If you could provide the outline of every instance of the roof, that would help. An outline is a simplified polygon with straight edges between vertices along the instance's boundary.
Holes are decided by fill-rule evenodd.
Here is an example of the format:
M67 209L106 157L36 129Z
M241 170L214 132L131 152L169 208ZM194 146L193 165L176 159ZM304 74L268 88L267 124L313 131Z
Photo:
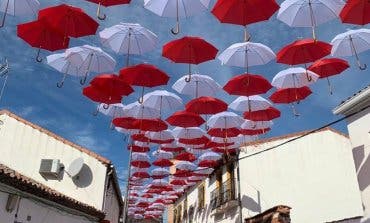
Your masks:
M245 219L244 222L251 223L263 223L272 222L272 220L274 213L278 213L290 216L290 207L283 205L279 205L274 207L273 207L255 216L248 218Z
M241 147L249 146L253 146L261 144L275 141L292 138L302 136L310 133L314 131L316 133L326 131L330 131L342 136L348 138L348 135L341 132L337 130L330 127L327 127L316 131L312 130L308 130L294 133L284 135L270 138L253 141L245 144Z
M80 202L74 199L64 195L40 183L17 172L2 164L0 164L0 183L7 185L16 189L33 195L69 208L75 210L82 212L88 215L101 219L105 218L105 213L93 207Z
M370 85L367 86L340 103L333 111L334 114L345 114L343 115L349 114L356 111L364 106L369 105L370 103Z
M10 117L15 119L20 122L37 130L49 136L54 138L59 141L76 149L96 159L102 163L107 166L112 164L112 162L108 159L94 152L93 152L86 148L76 144L60 136L59 136L52 132L48 130L30 122L11 112L7 110L0 110L0 115L7 115Z

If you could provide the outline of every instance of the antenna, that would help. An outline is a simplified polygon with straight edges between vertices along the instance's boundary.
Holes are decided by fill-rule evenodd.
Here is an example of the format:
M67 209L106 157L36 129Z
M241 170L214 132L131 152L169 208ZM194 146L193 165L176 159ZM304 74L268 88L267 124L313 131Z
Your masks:
M67 171L66 169L67 174L72 178L76 177L81 171L82 168L84 164L84 162L83 158L80 157L80 158L75 159L69 166Z

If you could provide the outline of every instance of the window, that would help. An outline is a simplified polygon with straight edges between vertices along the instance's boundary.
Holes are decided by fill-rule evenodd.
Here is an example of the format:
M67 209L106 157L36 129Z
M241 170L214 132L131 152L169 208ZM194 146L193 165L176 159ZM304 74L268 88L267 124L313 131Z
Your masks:
M223 189L226 190L231 191L229 192L231 197L234 197L235 193L235 181L234 168L235 170L234 165L234 163L229 163L231 164L227 165L227 175L229 182L224 186L228 187Z
M198 187L198 209L203 209L205 206L205 187L204 183L202 184Z

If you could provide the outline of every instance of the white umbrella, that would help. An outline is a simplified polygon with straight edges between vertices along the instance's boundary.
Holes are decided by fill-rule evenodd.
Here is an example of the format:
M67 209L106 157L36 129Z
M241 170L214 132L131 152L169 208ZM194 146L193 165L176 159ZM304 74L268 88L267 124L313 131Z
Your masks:
M132 154L132 159L130 160L135 161L149 161L149 156L145 153L139 153L135 152L133 153Z
M108 105L110 106L108 108L107 105L103 103L98 106L98 111L103 114L110 117L114 118L124 116L124 105L120 103Z
M208 121L207 123L210 128L218 128L225 129L239 127L244 121L244 119L238 115L232 112L222 112L211 116Z
M101 73L114 71L116 65L116 61L108 54L98 47L94 47L89 45L84 45L82 46L70 48L66 50L66 59L73 65L79 67L80 70L84 72L84 78L79 82L83 85L86 81L88 75L91 72Z
M36 15L39 9L40 5L39 1L37 0L2 0L0 3L0 10L3 14L2 20L0 24L0 28L4 26L7 14L14 16L32 15Z
M115 130L119 132L119 133L128 134L126 135L131 135L140 133L140 130L136 129L127 129L119 127L115 127Z
M151 119L158 118L160 117L160 113L159 110L153 108L147 107L143 105L138 102L134 102L125 106L123 109L124 117L132 117L142 119Z
M176 168L182 170L190 170L188 171L196 169L196 165L191 162L187 161L181 161L177 163L176 164Z
M51 67L60 72L63 73L63 77L61 81L57 83L57 87L61 88L63 85L67 75L70 75L82 77L84 76L84 72L81 72L81 71L78 66L75 66L70 63L66 58L66 57L65 53L61 53L57 54L54 54L47 56L47 64Z
M170 31L174 34L178 34L180 30L179 19L181 17L187 17L195 15L200 13L203 11L207 10L209 6L210 0L144 0L144 7L149 10L158 15L163 17L167 17L176 18L177 22L176 27L177 28Z
M266 129L272 127L273 123L272 121L256 121L246 120L241 126L242 129L256 130L261 129Z
M275 87L279 89L284 88L298 88L310 85L317 81L319 77L319 75L309 70L299 67L295 67L293 68L289 68L285 70L279 72L273 79L271 84Z
M269 101L258 95L253 95L253 96L246 97L248 96L241 96L234 100L229 106L229 108L234 110L236 111L240 111L242 112L247 111L251 112L252 111L256 111L266 109L272 105Z
M135 141L132 143L136 146L143 147L152 147L156 146L156 144L145 142Z
M158 42L158 38L156 34L138 24L132 23L121 23L105 29L100 32L99 36L103 45L104 46L108 47L118 54L127 54L126 66L130 65L129 64L129 58L130 54L141 55L149 51L154 50Z
M173 132L173 136L176 138L192 139L199 138L206 134L205 131L198 127L190 127L188 128L176 127L171 131Z
M207 152L203 154L199 157L199 161L208 160L216 161L221 159L222 157L217 153L213 152L209 151L211 152Z
M157 158L164 159L168 159L168 160L173 158L173 153L160 150L157 150L153 152L152 155Z
M151 171L152 176L165 176L170 175L170 173L168 169L164 168L156 168Z
M195 170L194 171L195 173L203 175L207 175L211 174L214 170L213 168L201 167L199 167Z
M186 81L188 77L187 75L182 77L178 80L175 83L172 87L176 91L181 94L188 95L194 97L209 96L213 96L221 91L221 87L215 80L210 77L206 75L194 74L193 73L190 82Z
M155 186L166 186L170 183L168 181L161 179L157 179L153 180L151 184Z
M157 90L152 92L148 93L143 96L143 105L147 107L153 108L159 110L161 114L162 113L162 109L165 110L169 110L174 111L179 109L183 104L183 102L181 98L175 94L167 91L165 90Z
M241 43L235 43L229 47L218 56L218 58L222 63L222 65L232 66L243 67L247 68L247 74L248 72L248 67L253 66L259 65L263 65L268 63L276 57L275 53L267 46L260 43L246 42Z
M361 64L358 54L362 52L366 51L370 49L370 29L369 29L361 28L363 29L352 30L342 33L336 36L331 42L332 46L333 45L331 53L332 56L338 56L343 57L355 55L358 66L361 70L365 70L368 66L365 64Z
M343 0L285 0L281 5L278 13L277 18L288 25L292 27L312 27L313 38L316 39L315 31L315 27L333 19L338 18L338 16L345 4Z
M165 141L170 140L174 140L174 136L172 135L172 131L168 130L163 130L165 131L155 132L146 132L145 134L149 139L154 140L161 140Z

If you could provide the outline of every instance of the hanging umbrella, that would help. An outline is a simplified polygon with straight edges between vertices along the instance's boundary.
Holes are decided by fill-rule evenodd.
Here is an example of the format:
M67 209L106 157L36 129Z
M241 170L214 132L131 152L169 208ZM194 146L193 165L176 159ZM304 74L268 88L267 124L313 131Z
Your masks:
M151 142L159 144L166 144L171 143L175 140L173 134L172 136L172 131L168 130L163 130L165 131L157 132L146 132L145 135L149 138Z
M188 183L184 180L173 180L169 183L173 185L178 185L182 186L183 185L187 185Z
M53 28L57 30L64 35L65 38L70 36L71 37L77 38L90 35L95 35L96 32L99 25L96 21L87 14L80 8L64 4L60 5L46 8L39 11L38 15L38 19L43 19Z
M188 77L184 79L187 83L191 81L191 64L199 64L211 60L215 59L218 52L218 49L208 42L203 39L199 37L193 37L185 36L185 37L166 43L163 47L162 52L162 56L167 58L173 62L178 63L185 63L189 64L189 72Z
M186 111L194 113L206 115L219 113L227 110L227 103L219 99L213 97L207 96L201 96L203 97L196 98L188 102L185 106Z
M200 137L206 134L201 128L197 127L181 128L183 127L175 127L172 131L173 135L175 138L179 138L192 139Z
M269 101L262 97L258 95L255 95L247 97L245 96L241 96L234 100L229 106L229 108L234 110L243 112L246 111L250 112L259 110L266 109L271 106L271 103Z
M210 0L190 0L192 1L184 0L144 0L144 7L149 10L158 15L164 17L176 18L176 28L171 29L171 32L175 35L180 32L180 23L179 19L183 17L189 17L200 13L208 9Z
M222 158L219 154L212 152L207 152L203 154L198 158L200 162L201 161L208 160L216 161L220 160Z
M190 82L187 81L189 77L185 76L181 77L180 79L176 81L172 87L176 91L181 94L188 95L196 98L202 96L212 96L216 94L221 91L221 86L213 79L210 77L206 75L193 74L192 73Z
M143 153L138 153L134 152L133 154L132 152L131 164L132 166L142 168L148 168L150 167L149 156L147 154Z
M202 181L203 179L203 177L201 176L191 176L187 181L189 182L193 182L197 183Z
M37 0L5 0L0 2L0 10L3 14L3 16L0 24L0 28L4 26L5 25L6 15L8 14L14 16L32 15L36 15L39 9L40 5L39 1Z
M121 117L113 119L113 121L112 121L115 126L120 127L126 129L135 129L135 128L134 124L137 119L132 117Z
M242 135L249 136L257 136L263 134L265 134L271 130L270 128L265 128L267 129L242 129L241 131ZM253 141L252 139L251 141Z
M182 106L183 102L181 98L175 94L167 91L165 90L157 90L152 92L148 93L143 96L143 104L144 106L152 108L157 109L161 112L159 113L162 114L162 110L168 110L172 111L176 110L180 107Z
M134 141L139 142L145 142L143 143L148 142L150 141L149 138L147 138L144 134L140 133L135 134L131 135L131 139Z
M178 146L178 142L176 141L173 142L168 144L162 144L160 147L161 150L169 152L181 152L185 149L182 147Z
M190 171L196 169L196 165L189 161L181 161L177 163L176 164L176 168L180 170L186 170Z
M201 116L195 113L184 111L180 111L176 112L166 119L166 120L170 125L175 126L186 128L189 127L197 127L203 124L205 121Z
M219 161L213 160L203 160L199 162L198 165L200 167L213 168L219 165ZM217 154L216 152L215 154Z
M101 10L101 6L107 7L117 5L125 4L129 4L131 0L88 0L86 1L92 2L98 4L98 6L97 10L96 15L99 20L104 20L106 19L106 15L104 13L103 16L100 12Z
M151 171L152 178L156 179L160 179L165 178L165 177L170 175L170 173L168 169L164 168L156 168Z
M142 153L149 152L150 150L150 148L148 147L142 147L134 145L130 145L129 147L128 145L128 149L132 151L133 152L137 152Z
M90 83L93 86L108 94L112 94L117 95L126 96L130 95L133 91L132 87L117 76L119 75L111 74L101 74L95 77L94 77Z
M269 108L253 111L248 111L243 114L244 119L246 119L254 121L269 121L273 119L279 118L281 114L281 112L277 109L273 107L267 107Z
M61 81L57 83L57 87L60 88L63 86L65 80L67 75L71 75L79 77L83 77L84 73L79 69L79 67L72 65L66 58L66 57L65 53L61 53L57 54L53 54L46 57L47 61L47 64L51 67L60 72L63 73L63 77Z
M197 176L207 176L211 174L214 170L213 168L207 168L199 167L195 170L194 171L194 175Z
M144 89L146 87L150 87L148 88L164 85L166 85L169 80L169 76L164 72L153 65L147 64L141 64L137 65L121 69L120 72L120 78L126 82L131 85L137 86L141 86L142 87L141 98L139 99L139 103L142 104L143 103Z
M108 47L118 54L127 54L126 62L126 66L129 66L129 59L131 54L136 55L141 55L147 52L151 51L155 49L158 42L158 37L154 33L138 24L134 23L121 23L105 29L98 33L101 41L104 46Z
M207 144L210 140L206 136L202 136L200 137L191 139L181 138L178 139L178 142L183 144L190 145L203 145Z
M225 91L232 95L250 96L252 95L263 94L270 90L272 87L268 80L264 78L264 77L260 75L248 74L242 74L231 78L223 88Z
M272 85L277 88L299 88L301 87L310 85L317 81L319 77L317 74L309 70L299 67L292 67L294 68L289 68L285 70L281 71L276 75L274 77L272 81Z
M343 23L348 23L358 25L365 25L369 23L370 23L370 13L369 15L370 7L370 2L367 0L348 0L340 13L340 18Z
M174 158L177 160L184 161L188 161L189 163L195 161L196 159L195 155L191 153L187 152L184 152L179 154Z
M218 58L222 63L222 65L242 67L247 69L248 74L248 68L251 66L263 65L268 63L272 60L274 60L276 56L274 52L267 46L260 43L246 42L241 43L235 43L229 47L218 56Z
M312 27L312 32L313 38L316 39L315 27L338 17L340 12L344 6L344 2L341 0L285 0L281 5L278 13L277 18L281 21L292 27Z
M209 129L207 133L208 133L208 135L215 137L223 137L221 138L235 137L239 135L240 133L240 129L238 128L230 128L226 129L218 128L211 128L213 129Z
M370 29L366 29L362 28L364 29L350 30L340 34L335 37L331 42L332 46L333 45L331 53L332 56L344 57L349 56L355 56L359 69L364 70L367 68L367 65L365 64L362 65L358 55L360 53L366 51L370 49Z
M73 65L78 67L85 72L84 78L80 80L80 85L84 85L90 72L102 73L106 72L110 72L114 70L116 65L116 61L109 55L100 48L99 47L95 47L88 45L84 45L82 46L70 48L66 50L66 59Z
M167 123L160 119L138 119L133 123L136 128L142 131L147 131L158 132L166 130L168 127Z
M326 56L330 54L332 47L331 45L325 42L320 41L313 39L303 39L301 40L297 40L292 43L287 45L280 50L277 54L277 62L280 63L291 65L304 64L308 63L313 62Z
M124 106L123 110L124 116L125 117L132 117L140 119L150 119L159 118L160 116L159 110L153 108L147 107L137 102L135 102Z
M272 121L257 121L257 122L249 120L245 120L245 122L241 125L241 129L247 129L251 130L262 129L267 129L272 127L273 123Z
M154 151L152 155L154 156L152 157L167 159L173 159L173 154L170 152L168 152L160 150L155 150L157 151Z
M49 27L44 20L38 20L31 22L17 25L17 36L21 38L31 46L37 48L38 48L36 59L37 62L42 62L42 58L40 56L41 49L50 51L54 51L68 48L69 42L69 38L64 38L62 34L56 30Z
M315 61L309 68L307 69L319 75L319 78L327 78L330 94L332 94L332 89L329 78L331 76L339 74L350 67L350 66L347 61L337 58L326 58Z
M309 87L305 86L304 87L298 88L291 88L279 89L270 96L271 101L275 103L289 104L290 103L298 102L304 99L309 96L312 92ZM295 109L294 105L292 103L292 108L295 115L299 117L299 115Z
M118 104L113 104L107 107L106 105L102 104L99 105L97 111L105 115L113 118L114 119L118 117L120 117L124 116L124 109L123 111L124 105L121 103L116 103Z
M144 179L150 178L150 175L146 172L135 172L131 175L134 177Z
M279 5L277 4L275 0L218 0L212 10L212 14L222 23L228 23L242 26L247 27L247 25L262 21L267 20L279 9ZM245 36L245 40L247 40L247 30Z
M234 128L240 126L244 121L244 119L238 115L232 112L221 112L210 117L208 121L208 126L211 128L224 128L222 129Z
M109 94L103 91L96 87L92 86L88 86L83 89L83 95L87 97L93 101L99 103L103 103L107 105L119 103L121 103L122 97L122 95L114 94Z
M163 158L159 158L157 159L152 163L154 166L163 167L170 167L174 165L174 164L171 160Z

